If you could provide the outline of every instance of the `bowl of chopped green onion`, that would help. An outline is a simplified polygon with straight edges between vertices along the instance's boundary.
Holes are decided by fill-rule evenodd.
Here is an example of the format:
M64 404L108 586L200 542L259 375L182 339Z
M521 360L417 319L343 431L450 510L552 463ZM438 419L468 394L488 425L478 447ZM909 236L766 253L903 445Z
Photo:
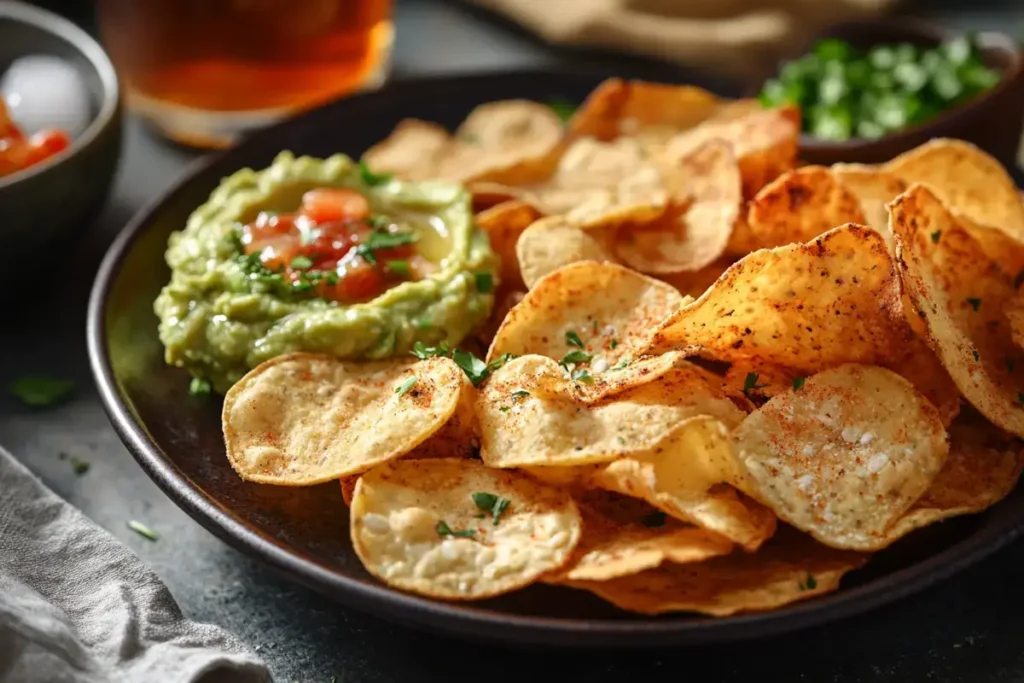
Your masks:
M1024 62L1015 40L1002 33L951 34L934 27L913 22L863 20L838 24L791 59L784 60L774 77L758 81L756 92L764 106L799 105L802 119L801 159L807 163L828 164L839 162L880 163L935 137L955 137L973 142L1009 165L1015 163L1024 123Z

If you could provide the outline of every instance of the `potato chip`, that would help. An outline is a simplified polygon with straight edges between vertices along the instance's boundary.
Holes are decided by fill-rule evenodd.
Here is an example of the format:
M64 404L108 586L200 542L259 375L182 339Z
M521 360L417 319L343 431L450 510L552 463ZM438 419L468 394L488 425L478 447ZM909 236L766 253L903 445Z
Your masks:
M351 507L355 489L357 483L360 475L352 475L347 477L342 477L339 481L343 500L346 506Z
M399 123L388 137L365 152L362 159L374 172L392 174L402 179L413 181L435 179L438 164L441 157L449 148L452 143L451 135L441 125L416 119L406 119Z
M475 222L488 236L491 247L500 258L499 282L501 287L507 290L523 290L527 288L520 274L520 266L516 252L516 246L520 236L526 228L541 218L541 214L529 204L515 200L499 204L476 215Z
M696 612L722 617L739 613L772 610L799 600L808 599L836 590L844 574L863 565L868 558L864 554L828 548L801 534L786 529L781 531L757 553L734 552L730 555L692 564L662 564L659 568L606 581L571 582L566 585L590 591L624 610L646 614L659 614L671 612Z
M674 165L709 140L720 139L729 143L740 167L743 184L743 196L748 199L754 197L761 188L783 173L795 167L800 129L798 115L787 109L762 109L713 122L709 122L675 136L665 143L664 158L667 163Z
M1004 305L1003 312L1010 327L1012 342L1019 348L1024 348L1024 297L1019 292L1009 299Z
M849 225L834 229L811 242L755 252L733 265L701 298L663 321L646 352L655 353L676 348L720 360L736 361L754 358L807 373L844 362L874 363L889 358L910 333L903 319L898 282L883 238L874 231L861 226Z
M995 427L976 414L959 418L950 428L950 453L943 468L932 482L928 489L888 532L889 542L895 541L913 530L950 517L979 512L997 503L1010 493L1019 479L1024 461L1024 447L1020 441Z
M980 224L962 216L957 216L957 223L977 241L978 245L991 260L996 262L1007 273L1014 277L1015 288L1024 278L1024 244L1014 237L1007 234L1000 229Z
M733 259L723 258L697 271L680 273L669 273L656 276L660 280L674 287L685 297L698 298L704 294L710 286L714 284L733 263Z
M928 186L937 197L955 213L967 217L975 222L997 228L1018 239L1024 239L1024 209L1014 181L998 161L972 144L961 140L945 139L934 139L897 157L883 166L883 170L898 177L907 184L922 183Z
M624 361L637 357L653 327L684 302L676 288L616 264L584 261L565 266L538 281L519 305L512 309L499 330L488 354L489 361L508 353L516 355L539 354L558 360L572 357L575 367L595 376L608 371Z
M536 355L525 355L511 361L493 374L480 393L477 403L481 432L481 458L491 467L562 466L602 462L649 451L669 436L675 424L697 415L711 415L729 424L737 424L744 415L707 377L703 369L684 363L658 376L656 380L627 386L620 392L592 402L575 385L583 382L571 380L568 372L551 359Z
M936 410L905 379L881 367L848 364L810 376L802 386L779 395L747 417L734 433L738 454L749 476L749 493L769 506L780 518L832 547L856 550L872 550L885 546L887 529L908 510L925 491L942 468L949 451L945 430Z
M670 437L646 453L621 458L607 465L589 480L598 487L643 499L676 519L688 522L724 537L751 551L755 550L775 532L776 517L771 511L737 491L731 484L743 482L745 476L733 451L729 430L743 413L734 408L735 414L725 422L705 415L691 418L676 425Z
M452 459L402 460L377 466L360 477L351 506L351 533L354 549L368 571L394 588L437 598L466 600L486 598L516 590L565 565L580 538L583 526L577 506L569 495L516 472L491 469L476 461Z
M583 533L570 561L565 567L544 578L547 583L581 580L602 581L639 572L656 567L665 562L682 563L698 562L729 553L734 545L728 540L699 528L683 524L637 500L602 491L592 491L577 498L583 521Z
M521 278L528 288L532 288L540 279L565 266L582 261L615 262L607 236L599 231L584 230L572 224L563 216L550 216L533 223L520 236L516 245L516 253L521 272Z
M820 166L806 166L786 173L764 187L750 203L748 220L751 231L758 242L766 246L779 246L796 242L807 242L836 227L848 223L862 224L866 221L857 197L836 179L828 169Z
M904 285L927 325L930 343L963 396L994 424L1018 436L1024 435L1024 358L1013 342L1011 330L1004 313L1005 305L1015 294L1013 279L985 254L979 244L926 186L916 184L890 204L891 225L897 244L897 256Z
M623 263L644 273L657 274L697 271L711 264L723 255L738 217L742 198L740 172L729 145L721 140L711 140L680 161L679 168L682 185L687 191L690 201L681 213L669 211L656 222L620 228L615 243L615 251Z
M747 202L741 208L725 251L727 257L741 257L764 247L753 234L749 224L749 202Z
M880 170L875 167L862 164L832 164L830 170L835 179L859 201L865 224L880 233L886 240L891 252L894 248L892 236L888 224L889 218L887 204L906 189L906 184L895 175Z
M255 367L225 394L222 419L228 458L236 472L247 481L277 485L300 486L316 484L365 471L375 465L410 452L443 427L457 409L469 385L462 370L451 360L439 357L421 361L344 362L328 355L296 353L277 357Z

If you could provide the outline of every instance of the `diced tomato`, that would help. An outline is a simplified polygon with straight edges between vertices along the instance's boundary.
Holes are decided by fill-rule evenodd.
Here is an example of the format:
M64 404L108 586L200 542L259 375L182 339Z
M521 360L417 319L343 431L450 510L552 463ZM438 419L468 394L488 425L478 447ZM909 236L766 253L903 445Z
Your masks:
M319 188L307 192L303 195L301 213L307 216L316 223L339 221L347 219L362 219L370 216L370 208L366 199L360 194L351 190L335 188Z
M351 258L338 268L339 279L336 285L323 285L322 297L345 302L357 302L370 300L380 294L387 288L387 284L381 271L360 258Z
M68 135L62 131L56 130L45 130L34 134L27 140L31 151L29 165L37 163L66 149L70 144L70 139Z

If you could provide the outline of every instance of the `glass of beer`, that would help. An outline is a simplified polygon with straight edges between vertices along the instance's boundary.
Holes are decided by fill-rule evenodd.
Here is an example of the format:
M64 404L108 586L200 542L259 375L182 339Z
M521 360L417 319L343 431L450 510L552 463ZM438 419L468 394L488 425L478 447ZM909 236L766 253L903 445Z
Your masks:
M228 146L247 132L346 93L380 86L387 75L393 39L392 0L98 0L98 18L102 38L126 88L129 106L172 139L189 146L216 148Z

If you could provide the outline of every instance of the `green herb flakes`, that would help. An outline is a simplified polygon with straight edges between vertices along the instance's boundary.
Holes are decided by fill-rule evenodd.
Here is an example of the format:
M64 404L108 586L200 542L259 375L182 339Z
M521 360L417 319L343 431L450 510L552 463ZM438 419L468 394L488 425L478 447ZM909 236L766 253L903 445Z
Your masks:
M132 520L127 523L128 528L147 539L151 541L157 541L160 537L159 533L158 533L143 523L135 520Z
M488 492L478 492L471 494L474 503L478 508L486 513L491 514L494 525L498 524L501 517L507 509L511 501Z
M565 333L565 339L567 344L574 346L580 349L584 349L585 345L577 333L573 331L569 331Z
M471 529L457 530L452 530L444 520L440 520L435 526L435 530L439 536L443 537L448 536L462 538L474 538L476 531Z
M401 384L396 387L395 392L399 397L403 396L416 384L417 380L416 375L412 375L404 380Z

